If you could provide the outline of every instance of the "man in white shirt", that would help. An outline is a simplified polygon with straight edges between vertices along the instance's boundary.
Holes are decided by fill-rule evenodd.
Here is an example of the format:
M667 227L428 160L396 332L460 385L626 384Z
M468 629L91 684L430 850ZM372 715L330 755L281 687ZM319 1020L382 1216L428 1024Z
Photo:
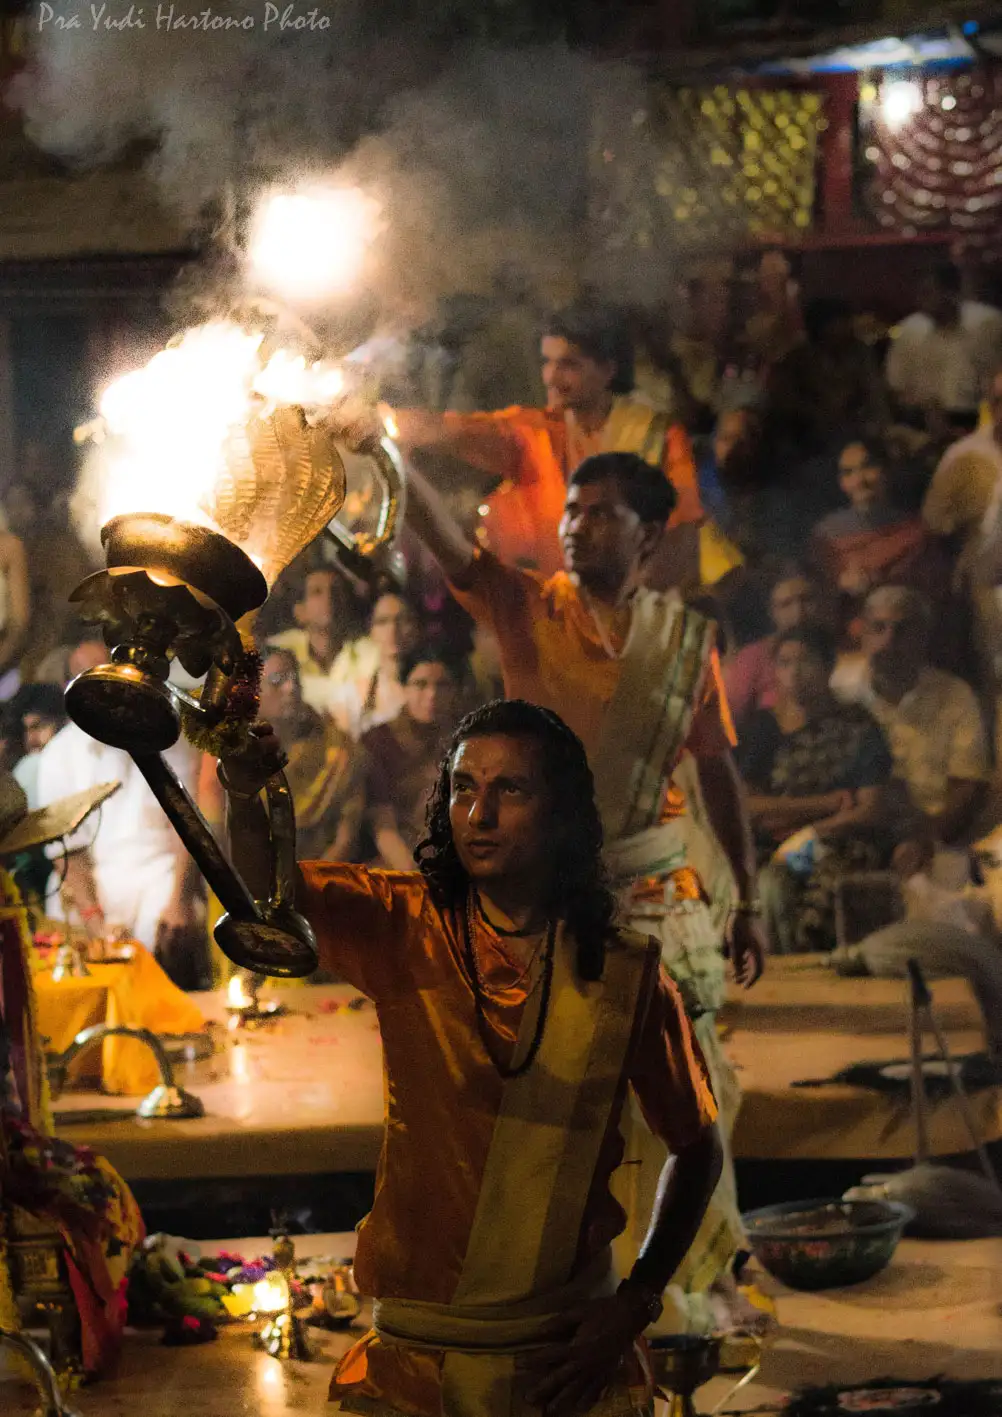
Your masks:
M949 262L937 266L922 284L920 309L900 324L888 355L886 371L889 386L904 411L921 416L934 427L949 424L969 430L976 424L980 402L986 393L992 375L1002 362L1002 312L990 306L962 298L960 272Z
M839 698L864 705L882 727L893 757L895 777L908 797L902 827L904 838L895 851L894 866L908 877L952 847L956 855L967 843L991 773L988 749L980 708L973 690L961 679L933 668L926 662L931 610L921 594L908 588L887 585L872 592L864 607L863 660L848 672L837 670L832 686Z
M196 942L204 933L200 907L200 878L194 865L132 759L126 753L95 741L72 722L63 727L38 755L37 796L42 807L73 793L115 780L122 788L102 805L96 827L91 821L65 841L48 848L57 876L66 868L61 890L48 901L49 912L58 919L76 914L94 937L120 926L157 955L176 981L191 988L200 983L207 954L206 936L200 958ZM198 754L183 739L165 755L189 791L194 794Z
M962 543L956 570L957 587L968 597L973 611L975 636L983 683L993 703L995 749L997 757L1002 749L1002 608L997 588L1002 579L1002 370L994 371L987 396L991 422L949 447L936 469L923 503L922 516L927 526L937 535L958 537Z
M297 627L268 635L268 644L291 651L298 664L304 701L318 713L330 715L344 688L359 679L370 680L379 669L379 649L371 637L352 634L358 627L358 606L354 603L349 585L342 573L333 565L318 563L309 567L304 575L302 596L294 608Z

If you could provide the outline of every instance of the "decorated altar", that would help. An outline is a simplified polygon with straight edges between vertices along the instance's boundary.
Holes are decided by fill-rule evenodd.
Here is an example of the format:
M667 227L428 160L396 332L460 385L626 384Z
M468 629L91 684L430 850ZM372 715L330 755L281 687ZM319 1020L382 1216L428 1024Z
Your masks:
M134 942L128 946L130 957L114 963L89 962L87 976L54 979L51 962L38 968L35 977L39 1031L48 1052L63 1053L82 1030L100 1024L147 1029L159 1035L178 1035L200 1032L205 1020L197 1005L171 982L156 960L144 947ZM149 1048L128 1037L113 1036L80 1053L68 1066L67 1085L85 1085L113 1095L147 1094L160 1080L157 1064Z

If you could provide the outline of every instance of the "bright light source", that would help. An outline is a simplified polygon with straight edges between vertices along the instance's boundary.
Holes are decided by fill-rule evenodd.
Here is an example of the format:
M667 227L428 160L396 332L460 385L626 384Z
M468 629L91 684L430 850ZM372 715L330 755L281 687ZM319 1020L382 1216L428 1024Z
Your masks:
M884 120L893 131L899 129L922 107L923 99L922 89L917 83L907 80L898 80L883 87L881 95L881 106Z
M358 281L370 246L379 229L379 205L357 188L312 187L293 192L274 192L261 201L252 225L248 256L254 272L263 285L295 301L318 300L347 291Z
M941 99L941 108L946 111L951 111L956 108L957 102L956 98L952 95L948 94Z

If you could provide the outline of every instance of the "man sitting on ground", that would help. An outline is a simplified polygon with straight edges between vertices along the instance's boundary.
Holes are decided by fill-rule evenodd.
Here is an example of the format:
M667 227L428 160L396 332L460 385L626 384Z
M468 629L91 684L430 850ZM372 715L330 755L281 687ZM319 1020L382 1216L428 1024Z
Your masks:
M892 754L895 780L903 787L910 812L901 824L906 837L896 848L893 863L896 870L909 877L937 856L941 870L966 875L966 850L977 812L984 800L990 775L989 755L981 712L974 692L963 680L929 666L928 651L931 616L929 604L915 589L887 585L872 592L865 603L862 638L863 659L836 671L832 686L838 698L865 706L881 726Z
M39 758L41 751L55 736L67 721L63 691L58 685L40 683L22 685L9 705L9 712L18 718L25 755L14 765L13 775L25 791L30 811L38 807L37 782Z
M305 572L302 596L293 610L298 627L269 635L269 643L293 654L298 666L304 700L317 712L329 714L336 691L357 677L376 673L379 659L377 647L366 637L358 637L359 609L350 585L336 567L326 564L317 564Z
M374 1297L373 1329L339 1363L331 1392L340 1410L374 1417L553 1413L652 1412L651 1384L635 1341L660 1312L661 1295L694 1237L720 1172L721 1152L712 1093L678 993L659 965L655 942L612 926L616 903L603 882L601 825L583 745L554 713L519 701L492 704L463 720L442 765L416 872L396 873L328 863L304 862L298 902L316 930L322 963L375 1001L385 1051L387 1122L373 1208L360 1230L354 1270L361 1290ZM615 1287L609 1245L624 1223L608 1182L624 1157L620 1123L629 1083L651 1127L671 1148L647 1237L630 1275ZM229 800L231 849L251 888L265 886L270 870L267 817L256 793L281 761L277 740L261 724L248 749L220 765Z

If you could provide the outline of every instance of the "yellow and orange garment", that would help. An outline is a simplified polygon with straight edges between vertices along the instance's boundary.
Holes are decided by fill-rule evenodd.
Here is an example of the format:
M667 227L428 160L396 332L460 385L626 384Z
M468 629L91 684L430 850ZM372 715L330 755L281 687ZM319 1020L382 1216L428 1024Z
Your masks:
M557 530L563 511L569 475L586 456L602 451L632 452L661 467L679 499L668 527L702 522L703 514L691 445L684 427L669 424L664 415L632 398L615 398L612 411L597 439L577 437L566 415L545 409L517 406L493 412L437 415L400 413L396 415L403 441L416 447L441 442L469 465L503 478L502 486L488 500L487 534L492 551L508 562L529 561L547 575L561 567Z
M557 936L551 1004L537 1061L521 1078L502 1079L478 1031L459 921L449 912L439 912L423 876L317 862L303 864L307 915L317 934L322 963L375 1001L383 1040L387 1117L372 1210L360 1228L354 1271L360 1288L377 1299L376 1327L340 1361L330 1394L346 1412L405 1412L436 1417L444 1411L520 1412L518 1344L485 1354L471 1332L495 1344L507 1335L561 1336L565 1305L597 1292L608 1277L608 1249L626 1219L608 1187L624 1153L619 1119L631 1087L650 1127L675 1151L691 1143L717 1115L704 1064L674 986L659 969L656 947L643 937L613 933L602 982L587 985L576 977L574 945L561 928ZM521 1055L537 1020L534 983L478 913L471 921L493 1051L504 1064ZM642 1401L649 1397L649 1378L640 1359L628 1379ZM483 1398L485 1377L498 1386Z
M491 553L479 550L460 584L451 584L457 600L477 622L491 630L499 643L506 696L526 699L556 712L579 736L593 762L623 670L623 660L610 657L576 585L564 571L545 580L535 573L507 565ZM700 705L693 718L682 749L696 757L717 755L731 748L737 740L727 704L718 655L714 649L710 654ZM664 822L684 815L686 797L670 779L677 762L664 763L665 794L659 815ZM700 895L698 880L692 870L684 866L673 874L676 899L695 899Z
M721 1131L725 1141L739 1107L739 1088L716 1031L716 1013L722 1003L725 973L722 945L733 880L700 802L699 821L689 818L685 795L672 775L682 762L723 753L735 740L716 651L706 649L712 627L699 616L675 614L670 599L641 591L623 658L611 658L574 583L562 572L547 581L480 552L454 592L473 618L492 629L500 645L506 694L527 699L556 711L582 739L596 775L596 796L603 814L610 871L629 893L625 910L628 924L658 937L666 966L696 1017L695 1030L721 1110ZM666 1324L700 1332L709 1318L703 1295L730 1264L742 1238L732 1166L727 1166L696 1242L667 1296ZM631 1165L618 1174L616 1191L629 1210L629 1227L615 1245L621 1269L631 1264L646 1226L665 1149L632 1110L626 1131ZM684 702L686 681L694 686L699 706ZM677 694L663 694L678 666ZM710 870L702 881L693 864L697 859ZM637 645L635 630L646 631ZM719 897L709 900L706 885ZM687 669L676 660L692 659Z
M351 830L353 841L361 829L365 808L366 755L330 718L324 718L310 710L312 722L309 732L287 746L286 774L294 800L298 847L305 857L321 856L329 849L342 826Z

